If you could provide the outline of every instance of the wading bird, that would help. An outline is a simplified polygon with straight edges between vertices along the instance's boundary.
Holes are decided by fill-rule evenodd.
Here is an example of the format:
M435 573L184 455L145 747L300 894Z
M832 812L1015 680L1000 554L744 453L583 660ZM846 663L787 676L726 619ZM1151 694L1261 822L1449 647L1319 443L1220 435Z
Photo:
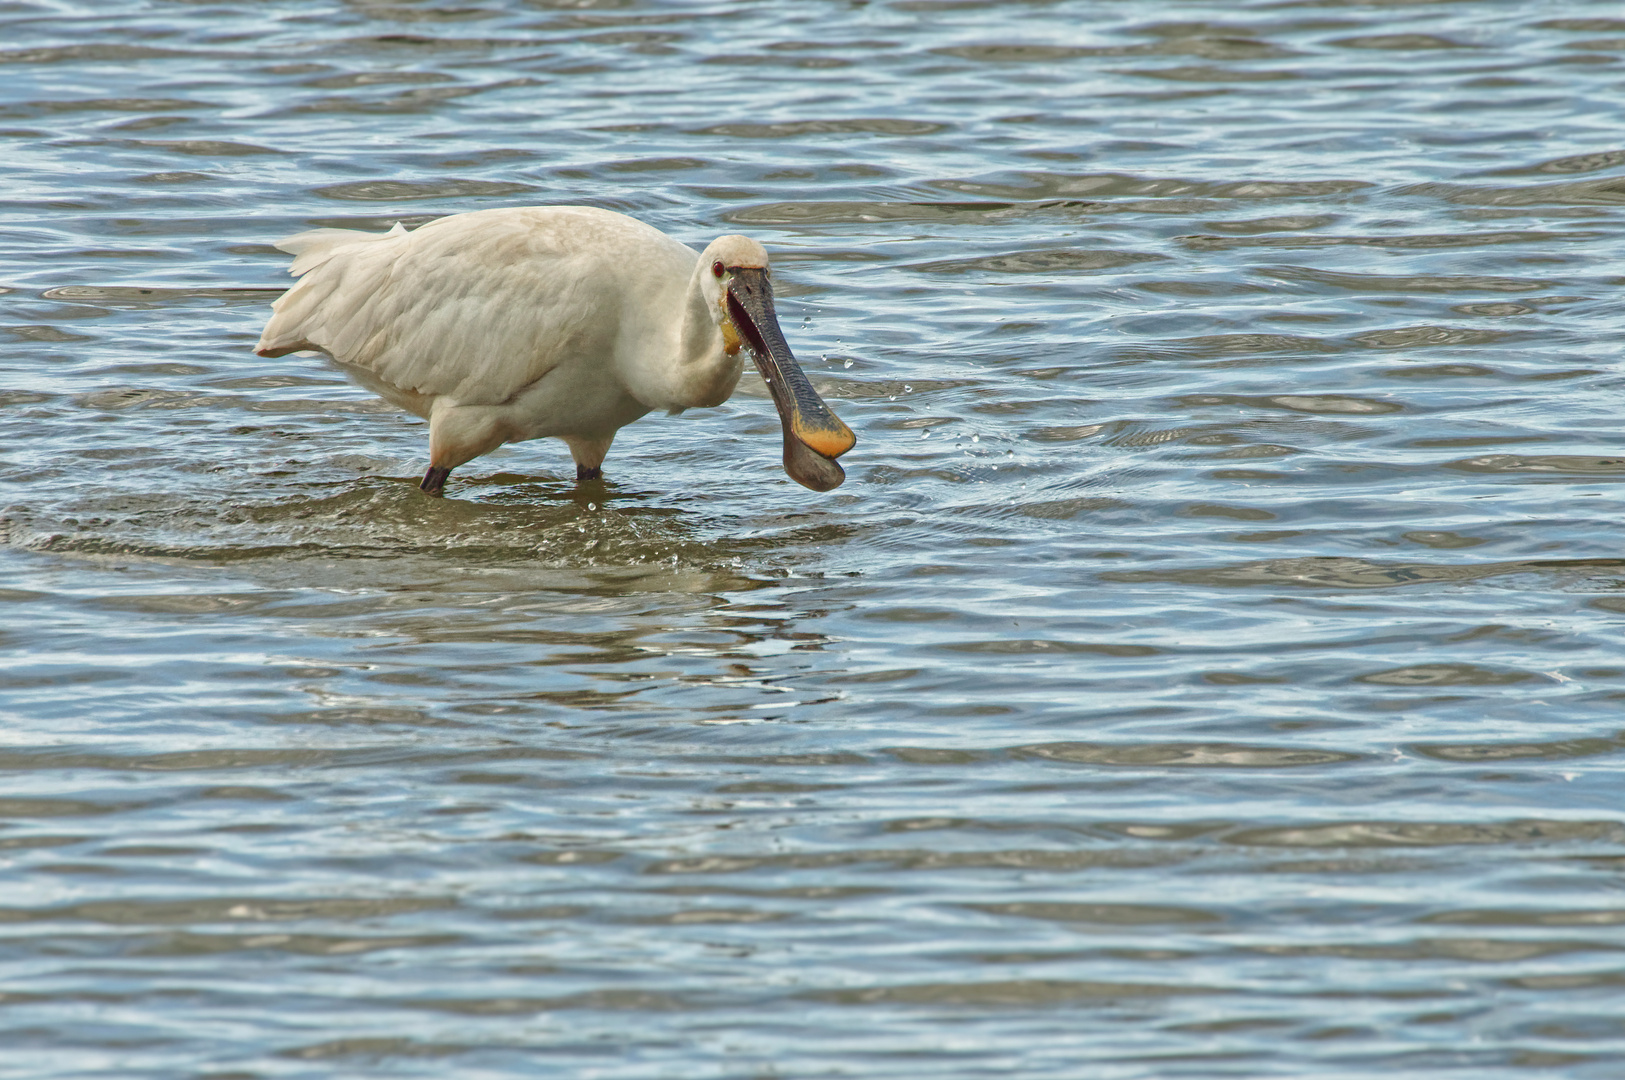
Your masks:
M855 435L822 401L795 360L776 321L766 250L740 235L721 236L699 253L634 218L591 207L561 206L485 210L440 218L409 232L399 224L386 234L318 228L282 240L275 246L295 256L290 272L301 280L278 299L255 351L266 358L304 350L324 351L361 385L430 422L430 464L420 488L439 495L451 470L508 442L556 436L569 445L580 481L596 479L617 429L658 408L670 412L719 405L730 397L742 372L741 346L749 350L781 416L784 470L801 485L823 492L839 486L846 475L835 459L855 445Z

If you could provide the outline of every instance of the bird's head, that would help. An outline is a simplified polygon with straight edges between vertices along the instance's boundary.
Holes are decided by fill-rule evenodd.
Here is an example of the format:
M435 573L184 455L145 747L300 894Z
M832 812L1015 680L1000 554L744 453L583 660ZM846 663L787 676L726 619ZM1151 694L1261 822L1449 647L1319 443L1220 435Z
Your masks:
M788 346L776 319L767 254L761 244L743 236L729 235L714 240L702 253L699 272L702 290L717 318L728 353L737 352L741 344L748 348L780 414L783 433L783 460L786 473L803 486L820 491L832 490L844 481L844 471L835 459L852 448L856 440L852 430L831 411L811 385Z

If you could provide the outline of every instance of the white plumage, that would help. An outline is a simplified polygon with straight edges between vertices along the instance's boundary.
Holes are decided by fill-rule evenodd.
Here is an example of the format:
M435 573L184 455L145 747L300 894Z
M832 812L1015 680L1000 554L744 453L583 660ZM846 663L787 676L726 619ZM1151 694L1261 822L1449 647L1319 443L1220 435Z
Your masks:
M264 357L311 349L324 351L363 385L430 423L430 468L422 487L437 494L450 470L507 442L554 436L569 444L581 480L594 479L617 429L654 409L673 411L720 404L732 394L742 369L741 345L748 347L769 385L783 422L785 467L794 479L819 491L833 488L845 477L835 460L856 439L815 394L784 342L773 311L767 256L760 244L741 236L722 236L700 253L627 216L587 207L533 207L482 211L441 218L410 232L398 225L385 234L322 228L287 238L276 246L296 255L290 271L301 280L277 300L256 351Z

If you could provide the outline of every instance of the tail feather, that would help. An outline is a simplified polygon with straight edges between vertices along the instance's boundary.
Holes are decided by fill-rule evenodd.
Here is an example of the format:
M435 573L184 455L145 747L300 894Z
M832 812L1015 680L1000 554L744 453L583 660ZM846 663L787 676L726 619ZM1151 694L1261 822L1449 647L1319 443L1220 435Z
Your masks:
M274 247L296 256L289 270L291 275L298 277L324 262L338 249L351 244L376 242L405 235L406 229L397 221L392 229L382 234L351 229L323 228L308 230L276 241Z
M283 356L289 352L332 351L332 323L336 316L341 324L346 313L324 309L327 292L310 292L311 280L298 283L271 303L271 317L253 350L262 356ZM398 220L389 232L362 232L357 229L310 229L277 241L275 246L295 257L287 272L299 279L346 248L388 240L407 234Z

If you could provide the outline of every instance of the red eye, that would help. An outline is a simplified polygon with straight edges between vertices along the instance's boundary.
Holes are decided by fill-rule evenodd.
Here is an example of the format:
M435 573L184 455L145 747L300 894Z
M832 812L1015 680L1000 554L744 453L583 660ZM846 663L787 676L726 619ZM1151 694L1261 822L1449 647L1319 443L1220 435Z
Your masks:
M724 275L724 264L719 260L713 263L712 269L713 275L719 278Z

